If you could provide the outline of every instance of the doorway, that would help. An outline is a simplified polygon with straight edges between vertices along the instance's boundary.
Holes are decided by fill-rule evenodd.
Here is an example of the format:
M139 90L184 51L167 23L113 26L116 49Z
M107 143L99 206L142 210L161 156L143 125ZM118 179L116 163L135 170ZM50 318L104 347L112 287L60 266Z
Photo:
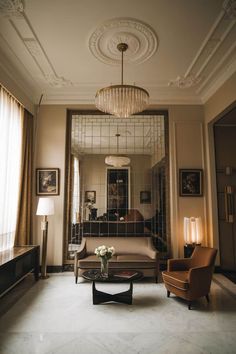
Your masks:
M236 197L236 107L235 107L226 114L214 124L215 159L216 165L216 178L217 188L218 210L219 238L221 270L225 271L236 272L236 217L235 213Z

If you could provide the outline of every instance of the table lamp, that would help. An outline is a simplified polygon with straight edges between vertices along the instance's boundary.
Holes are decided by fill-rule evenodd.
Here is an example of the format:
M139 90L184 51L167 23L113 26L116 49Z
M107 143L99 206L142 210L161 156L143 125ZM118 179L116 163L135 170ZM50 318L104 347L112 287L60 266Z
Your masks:
M186 244L201 244L203 236L202 233L202 224L201 217L185 217L184 220L184 239Z
M43 220L41 223L41 229L43 232L42 253L41 277L41 279L46 279L48 278L47 271L46 259L47 255L47 243L48 225L47 216L49 215L53 215L54 213L54 200L51 198L44 197L46 198L39 198L36 214L36 215L43 216Z

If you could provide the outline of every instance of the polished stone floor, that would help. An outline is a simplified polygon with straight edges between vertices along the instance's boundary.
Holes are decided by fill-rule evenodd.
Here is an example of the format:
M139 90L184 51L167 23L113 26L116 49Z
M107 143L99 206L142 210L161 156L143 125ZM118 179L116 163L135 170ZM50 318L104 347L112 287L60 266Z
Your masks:
M0 300L0 353L7 354L88 354L105 354L110 353L139 354L210 353L215 354L236 353L236 285L220 274L216 274L212 283L211 300L209 306L203 298L196 302L193 310L189 311L185 302L172 295L168 300L163 283L156 284L149 281L143 281L134 284L134 298L133 305L127 305L115 303L92 305L91 283L82 280L76 286L72 273L52 274L49 279L34 282L33 277L29 276L21 283ZM128 284L98 284L98 289L113 293L125 290Z

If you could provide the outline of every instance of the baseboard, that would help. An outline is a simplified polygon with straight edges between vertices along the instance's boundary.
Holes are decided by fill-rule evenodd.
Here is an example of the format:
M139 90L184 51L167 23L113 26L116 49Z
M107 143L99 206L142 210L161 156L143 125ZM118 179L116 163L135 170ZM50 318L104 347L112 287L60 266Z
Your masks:
M63 266L47 266L47 273L58 273L63 272Z

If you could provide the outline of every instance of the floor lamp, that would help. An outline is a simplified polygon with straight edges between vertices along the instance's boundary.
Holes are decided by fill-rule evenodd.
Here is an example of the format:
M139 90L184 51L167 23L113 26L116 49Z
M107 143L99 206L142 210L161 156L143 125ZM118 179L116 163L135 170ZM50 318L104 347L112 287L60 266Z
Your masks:
M41 229L43 232L42 253L41 275L41 279L46 279L50 276L47 275L47 267L46 263L47 253L47 243L48 225L47 216L49 215L53 215L54 213L54 201L52 198L48 198L44 197L46 198L39 198L36 214L36 215L43 216L43 220L41 223Z

